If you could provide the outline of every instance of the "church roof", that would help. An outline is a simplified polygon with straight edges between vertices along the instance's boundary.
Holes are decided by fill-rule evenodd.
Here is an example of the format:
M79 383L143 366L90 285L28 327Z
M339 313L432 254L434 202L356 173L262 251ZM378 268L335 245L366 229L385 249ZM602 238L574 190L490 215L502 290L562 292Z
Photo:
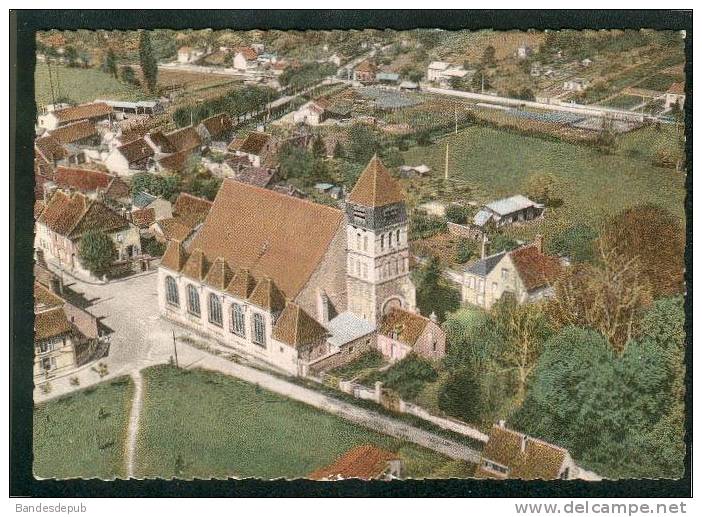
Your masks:
M182 269L181 273L185 276L198 281L204 280L207 271L206 262L207 262L204 253L199 249L195 249L190 255Z
M248 299L249 302L261 308L274 312L278 312L284 309L286 303L285 296L280 290L273 280L268 277L263 277L258 282Z
M379 207L404 201L404 197L397 180L392 177L390 173L378 157L375 154L365 169L360 176L356 184L348 197L349 202L368 207Z
M292 347L297 348L317 342L327 336L327 332L325 328L295 303L290 302L286 306L277 321L271 333L275 339Z
M179 240L174 239L169 241L161 261L160 265L178 273L183 267L187 259L187 256Z
M225 179L203 225L193 240L191 249L199 248L211 259L220 257L239 268L248 268L256 278L269 276L288 298L295 299L324 258L334 237L344 221L344 215L340 210L242 183L229 179Z
M256 286L256 280L248 269L239 269L233 277L226 288L226 292L236 297L247 300Z
M219 257L213 263L204 279L205 283L219 290L225 290L229 284L233 276L232 270L223 258Z

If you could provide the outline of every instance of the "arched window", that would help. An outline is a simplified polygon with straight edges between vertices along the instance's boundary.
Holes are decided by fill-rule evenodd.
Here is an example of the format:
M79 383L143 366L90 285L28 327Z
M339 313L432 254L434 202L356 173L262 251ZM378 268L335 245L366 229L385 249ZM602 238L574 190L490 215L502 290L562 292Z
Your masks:
M367 251L368 243L368 237L369 236L365 235L363 237L363 251Z
M399 228L396 232L396 244L399 245L401 244L400 232Z
M234 303L231 307L231 332L240 336L245 337L245 328L244 309L242 305Z
M197 316L200 316L200 302L199 295L196 288L191 283L187 287L188 311L190 313Z
M214 293L210 293L208 299L208 318L209 322L213 324L221 327L223 325L222 320L222 314L221 303L218 296Z
M166 300L168 304L178 307L179 305L179 297L177 285L175 280L172 276L167 276L165 280L166 296Z
M389 232L388 235L388 247L392 247L392 232Z
M265 324L264 319L262 315L258 313L253 313L253 342L258 345L265 347L266 342L265 329Z
M385 244L385 235L383 234L381 235L381 239L380 246L381 250L384 250Z
M362 249L361 244L361 235L359 234L357 234L356 239L356 248L357 250L361 250Z

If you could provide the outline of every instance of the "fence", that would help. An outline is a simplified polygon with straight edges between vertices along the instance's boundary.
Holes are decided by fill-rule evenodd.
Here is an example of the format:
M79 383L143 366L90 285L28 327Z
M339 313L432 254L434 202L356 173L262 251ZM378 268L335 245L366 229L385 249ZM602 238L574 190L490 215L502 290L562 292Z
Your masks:
M312 379L329 386L337 388L341 391L356 398L364 400L370 400L389 410L399 413L406 413L431 423L439 427L484 443L488 442L488 436L467 424L455 419L434 415L425 409L421 407L403 400L393 391L382 387L382 382L376 382L373 389L354 382L341 380L326 374L322 374L317 378Z

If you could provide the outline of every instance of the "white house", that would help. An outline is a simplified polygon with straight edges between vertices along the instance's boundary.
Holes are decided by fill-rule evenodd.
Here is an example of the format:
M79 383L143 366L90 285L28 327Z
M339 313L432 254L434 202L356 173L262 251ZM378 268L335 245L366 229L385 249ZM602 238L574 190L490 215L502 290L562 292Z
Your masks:
M293 113L293 121L296 123L304 123L313 126L319 125L325 118L325 112L328 106L326 101L320 99L318 100L313 100L306 103Z
M146 171L152 168L154 164L154 150L143 137L133 141L115 148L111 150L103 161L104 164L110 172L119 176L130 176L137 172Z
M200 49L196 49L186 46L178 49L177 58L178 63L186 64L191 63L196 61L200 58L205 55L205 51Z
M446 62L435 61L428 64L427 75L427 80L431 82L438 82L442 76L443 72L449 68L450 63Z
M243 72L257 67L258 63L257 59L258 55L254 49L250 47L243 47L238 50L233 59L233 67L237 70Z
M111 119L113 112L112 107L103 102L96 102L59 109L42 114L37 117L39 127L50 131L64 125L83 120L87 120L93 123Z

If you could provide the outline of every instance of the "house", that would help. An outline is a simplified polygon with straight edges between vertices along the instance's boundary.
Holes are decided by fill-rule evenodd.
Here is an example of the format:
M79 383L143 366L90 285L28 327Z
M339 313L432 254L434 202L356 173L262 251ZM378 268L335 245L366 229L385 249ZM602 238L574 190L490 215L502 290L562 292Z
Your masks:
M275 181L277 170L272 168L258 167L250 165L238 169L233 173L232 178L238 181L263 188L267 187Z
M164 244L171 240L176 240L184 243L193 233L194 229L174 217L160 220L155 220L153 224L149 227L149 231L156 239L158 241Z
M51 197L35 223L35 249L41 250L45 257L54 261L62 268L89 277L89 273L81 264L78 252L80 240L85 233L90 230L102 231L112 239L117 253L117 261L128 261L140 254L140 238L138 229L119 214L100 201L91 199L81 193L68 194L58 190Z
M235 53L233 60L233 68L241 72L245 72L255 68L259 65L257 59L258 53L251 47L240 47Z
M314 471L307 476L309 479L316 480L334 481L346 479L379 480L385 480L400 479L402 472L402 461L397 454L378 447L374 445L367 444L354 447L342 455L332 464Z
M225 178L203 225L184 243L174 240L170 242L160 265L158 279L159 307L164 317L194 329L278 370L291 375L305 375L309 365L330 352L328 323L337 315L347 312L368 322L371 328L393 307L415 311L415 291L409 276L406 210L402 191L378 158L374 157L363 172L347 200L345 213L338 209ZM173 214L181 217L177 202ZM386 263L393 263L395 268L383 268Z
M183 64L191 63L195 62L206 54L205 50L192 48L192 47L185 46L178 49L177 54L177 62Z
M478 211L474 217L473 224L481 229L491 225L497 228L519 222L530 221L539 217L543 214L544 208L542 204L536 203L522 195L516 195L508 198L504 198L485 205Z
M61 126L47 133L62 145L72 145L86 147L97 147L101 142L101 138L97 130L95 123L88 120L82 120Z
M308 102L304 104L293 113L293 122L297 124L302 123L312 126L318 125L324 121L327 115L326 111L329 107L329 102L324 99L316 99Z
M446 337L444 332L438 324L434 314L430 319L416 313L394 308L384 316L378 329L377 342L377 348L387 359L394 362L401 360L411 353L430 360L439 360L445 356L446 348Z
M113 110L110 106L103 102L92 103L69 107L48 112L38 116L38 126L46 130L53 130L58 127L82 120L87 120L94 124L103 121L111 121Z
M169 218L173 216L173 208L171 202L159 196L155 196L145 191L141 191L134 194L132 198L132 214L134 211L147 210L153 210L154 220L160 220Z
M165 173L181 173L185 168L188 158L192 155L191 151L185 150L183 151L176 152L169 154L160 156L155 163L155 168L158 172Z
M167 133L152 132L148 135L154 145L156 145L161 153L173 153L184 152L191 153L200 151L203 142L195 127L191 126L187 126Z
M103 162L108 171L119 176L130 176L138 172L141 172L153 169L155 162L154 158L155 154L154 150L144 138L140 138L115 148L109 152Z
M250 132L245 138L241 139L235 138L228 147L228 150L232 152L237 156L244 156L248 158L252 166L259 167L266 163L267 159L277 152L278 146L278 140L270 134L262 132Z
M55 186L63 190L80 192L92 199L109 199L120 202L126 200L129 196L130 187L119 177L94 169L86 169L62 166L58 166L55 171L53 179Z
M563 84L563 90L566 91L577 92L581 92L587 89L589 85L589 81L585 79L581 78L572 78L567 80Z
M439 81L443 75L443 72L447 70L451 65L447 62L433 61L428 65L427 72L427 81L432 82L439 82Z
M462 302L488 309L506 293L514 297L518 303L527 303L553 296L553 285L562 272L563 267L559 259L543 253L541 237L534 242L511 251L503 251L481 259L467 268L464 273L462 291Z
M488 441L483 448L479 465L476 471L476 478L540 480L575 479L580 477L580 470L566 449L509 429L505 427L504 422L492 426Z
M36 139L34 144L35 158L35 172L50 179L53 177L53 169L60 163L68 163L69 153L67 149L55 138L48 134Z
M677 105L681 109L683 108L685 101L685 95L684 84L680 82L674 82L668 89L665 94L665 108L669 109Z
M376 76L377 66L369 60L364 60L354 68L353 73L353 80L363 83L372 83L376 81Z
M129 119L140 116L152 116L158 114L163 113L164 109L163 105L159 100L141 101L131 101L109 100L96 99L96 102L101 102L111 106L114 112L116 120L122 120Z
M188 193L181 192L177 198L173 208L173 215L182 223L193 229L204 222L213 205L213 202L203 198L198 197Z
M234 128L231 117L225 113L219 113L201 121L197 128L198 133L202 141L210 144L214 142L228 142L231 140Z
M533 49L529 46L525 44L521 44L517 49L516 54L517 58L520 59L525 59L532 55L533 51Z

